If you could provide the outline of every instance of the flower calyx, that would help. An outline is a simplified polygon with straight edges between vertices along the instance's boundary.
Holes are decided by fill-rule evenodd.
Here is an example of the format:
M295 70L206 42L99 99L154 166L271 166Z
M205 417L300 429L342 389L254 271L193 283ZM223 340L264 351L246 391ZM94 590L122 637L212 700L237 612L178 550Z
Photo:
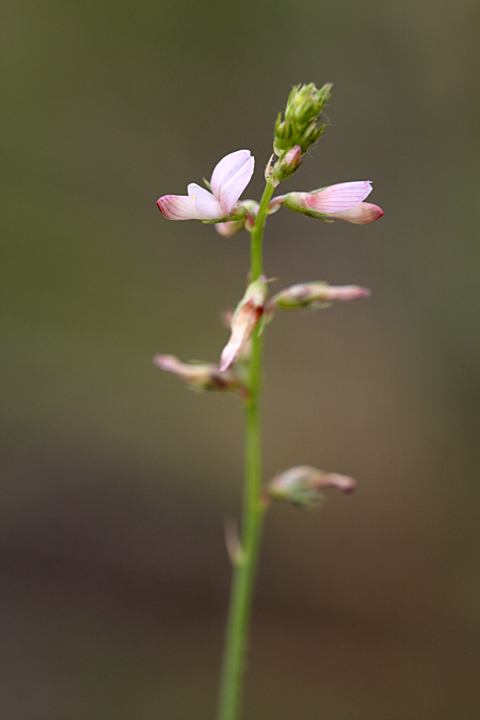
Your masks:
M215 224L215 228L220 235L224 237L230 237L238 231L244 228L249 232L252 232L254 228L256 216L259 208L259 203L253 200L245 200L237 203L235 210L239 219L235 219L227 222L219 222Z

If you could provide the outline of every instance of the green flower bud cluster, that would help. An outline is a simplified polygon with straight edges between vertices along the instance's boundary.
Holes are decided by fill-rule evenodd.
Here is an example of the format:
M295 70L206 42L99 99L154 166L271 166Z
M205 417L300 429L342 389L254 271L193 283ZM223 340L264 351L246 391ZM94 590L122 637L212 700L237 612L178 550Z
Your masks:
M294 146L299 145L303 154L318 140L324 131L325 125L318 126L317 122L324 106L330 98L332 84L328 83L317 89L314 83L299 85L293 88L288 98L283 120L280 112L278 116L275 125L274 153L281 158Z

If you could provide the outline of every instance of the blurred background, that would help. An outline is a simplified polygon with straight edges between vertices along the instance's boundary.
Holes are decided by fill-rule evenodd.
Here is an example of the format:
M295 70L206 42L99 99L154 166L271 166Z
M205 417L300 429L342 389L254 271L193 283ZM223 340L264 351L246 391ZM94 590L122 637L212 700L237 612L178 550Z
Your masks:
M284 210L268 219L264 264L277 289L305 279L365 285L372 290L371 300L318 313L278 314L267 335L264 404L265 476L303 462L356 477L360 488L351 498L333 494L320 515L274 505L268 517L254 616L245 715L250 720L472 720L480 712L480 497L478 450L479 291L478 192L479 5L473 0L286 1L100 0L4 0L2 13L3 145L2 380L1 532L2 718L9 720L212 720L214 713L230 575L224 544L224 517L239 515L242 468L242 416L235 397L193 393L151 363L158 352L215 362L227 338L219 311L235 304L244 291L250 247L246 232L224 240L208 225L165 221L154 204L160 195L185 193L187 182L201 182L226 153L248 147L257 158L257 169L244 197L260 198L275 118L293 84L334 82L326 133L283 192L360 179L374 180L372 199L386 214L374 225L324 224Z

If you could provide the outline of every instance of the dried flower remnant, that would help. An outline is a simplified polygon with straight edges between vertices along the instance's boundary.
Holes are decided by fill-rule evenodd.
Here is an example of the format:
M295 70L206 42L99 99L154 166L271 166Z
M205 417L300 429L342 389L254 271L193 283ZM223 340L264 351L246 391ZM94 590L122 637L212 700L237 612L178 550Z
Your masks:
M353 478L335 473L327 473L310 466L296 466L274 477L267 486L266 495L272 499L288 502L302 508L312 510L318 509L325 502L326 497L323 491L330 488L335 488L349 494L355 490L356 482Z
M247 345L253 332L263 313L267 293L266 278L262 275L258 280L250 284L247 289L244 296L237 307L233 315L231 323L231 336L221 355L220 370L225 370L235 363Z
M315 309L327 307L333 302L353 302L370 296L370 291L366 288L354 285L342 286L332 286L325 282L316 281L296 284L280 291L269 300L267 306L267 312L271 312L276 308L288 310L302 309L306 308Z
M163 196L156 202L161 212L167 219L176 220L198 219L207 222L214 222L232 220L239 220L245 217L246 209L237 201L250 180L254 170L254 159L249 150L239 150L224 157L216 166L212 175L210 184L211 192L194 183L188 185L188 196L169 195Z
M247 392L245 386L233 371L221 371L217 364L183 363L176 357L172 355L156 355L153 362L162 369L175 374L195 389L202 390L230 391L239 393L245 396Z

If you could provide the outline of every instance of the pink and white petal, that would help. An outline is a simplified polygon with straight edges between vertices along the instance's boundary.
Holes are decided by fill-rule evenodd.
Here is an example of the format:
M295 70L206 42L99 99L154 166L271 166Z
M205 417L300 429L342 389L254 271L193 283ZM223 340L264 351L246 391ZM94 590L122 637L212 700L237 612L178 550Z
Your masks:
M196 207L194 198L189 196L184 196L168 195L160 198L157 202L158 208L164 217L174 220L203 219Z
M229 213L230 213L249 182L254 171L254 166L255 162L253 156L252 155L242 167L226 184L222 186L220 193L220 201L224 209Z
M356 182L340 183L327 187L316 193L305 194L305 198L307 205L317 212L330 215L338 212L342 212L363 201L370 193L372 189L370 181L354 181Z
M274 213L278 211L283 204L285 200L286 195L281 195L283 196L278 196L273 198L270 202L269 204L268 213L269 215Z
M215 226L216 231L223 237L230 237L238 231L244 227L244 221L229 221L222 223L216 223Z
M199 218L205 220L218 220L226 217L227 213L225 213L220 203L211 193L195 183L188 184L188 192L194 203Z
M218 197L222 186L226 184L245 164L248 160L253 159L249 150L240 150L229 154L220 160L214 169L211 179L212 192Z
M342 212L330 214L330 216L336 219L344 220L356 224L367 224L373 222L384 214L382 209L380 207L370 203L358 203L358 204Z
M211 180L212 192L218 199L228 215L238 199L249 182L254 170L254 159L249 150L241 150L230 154L225 157L218 163L213 172Z
M232 331L232 334L227 344L224 348L221 355L220 366L221 373L230 367L235 364L241 353L244 346L248 339L242 329L237 329Z

